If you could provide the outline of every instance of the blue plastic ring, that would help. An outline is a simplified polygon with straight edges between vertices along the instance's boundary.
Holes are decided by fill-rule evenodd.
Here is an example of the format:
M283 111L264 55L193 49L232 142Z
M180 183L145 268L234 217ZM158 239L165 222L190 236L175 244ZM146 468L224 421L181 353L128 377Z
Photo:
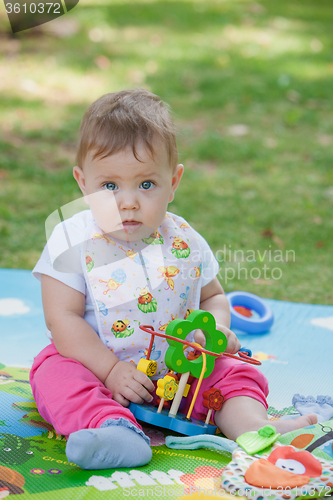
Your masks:
M274 317L272 312L268 305L258 296L254 294L246 292L239 292L237 291L226 294L230 305L231 319L231 328L243 331L250 334L259 334L267 332L271 327L274 321ZM234 308L234 306L242 306L255 311L261 318L256 319L249 319L237 312Z
M252 351L250 349L243 347L242 347L238 350L244 352L246 354L250 357L252 357Z

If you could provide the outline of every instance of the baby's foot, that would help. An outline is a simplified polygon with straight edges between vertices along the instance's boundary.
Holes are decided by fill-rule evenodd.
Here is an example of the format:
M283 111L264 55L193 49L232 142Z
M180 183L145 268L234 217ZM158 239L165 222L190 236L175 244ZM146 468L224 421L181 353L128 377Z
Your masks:
M272 425L276 428L276 432L281 433L279 434L284 434L288 432L313 425L317 424L317 415L313 413L312 414L304 415L294 419L288 420L282 420L282 419L272 422Z
M66 447L66 454L69 461L73 462L82 468L90 470L97 469L136 467L147 464L151 459L152 453L149 443L149 439L143 432L130 422L123 418L115 420L110 419L103 423L100 428L92 429L84 429L70 434Z
M315 413L317 416L318 422L324 422L330 420L333 416L333 399L328 396L318 396L316 401L312 396L305 397L296 393L292 399L292 403L299 413L303 415L310 413Z

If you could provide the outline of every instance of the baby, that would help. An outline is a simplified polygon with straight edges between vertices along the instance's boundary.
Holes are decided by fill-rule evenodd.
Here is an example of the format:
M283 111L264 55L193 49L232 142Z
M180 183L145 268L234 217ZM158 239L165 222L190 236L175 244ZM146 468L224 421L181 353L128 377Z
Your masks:
M236 353L242 345L230 328L229 304L217 278L218 264L206 241L183 218L167 212L168 204L172 201L185 169L179 162L174 126L166 105L155 95L142 89L105 94L89 107L82 120L77 160L73 174L90 208L68 217L56 226L32 274L41 281L43 306L50 344L35 358L30 377L31 386L40 414L55 427L56 432L68 438L66 452L68 460L86 469L98 469L141 466L149 462L152 455L148 439L128 407L131 402L140 404L152 402L156 384L136 366L149 344L150 336L139 328L140 324L152 325L156 331L163 331L172 318L185 318L193 310L202 309L214 314L217 327L227 338L226 352ZM268 383L262 373L251 365L226 357L218 358L211 376L204 379L192 413L193 417L199 417L206 412L202 404L202 393L212 387L219 387L225 399L222 408L211 416L223 434L234 440L244 432L256 430L268 423L267 408ZM157 378L163 377L168 371L163 358L168 347L166 340L156 336L150 357L158 362ZM274 424L278 432L282 433L316 423L316 415L306 415L294 420L277 420ZM190 337L203 346L206 338L202 331L197 330ZM191 400L196 384L192 385L187 401Z

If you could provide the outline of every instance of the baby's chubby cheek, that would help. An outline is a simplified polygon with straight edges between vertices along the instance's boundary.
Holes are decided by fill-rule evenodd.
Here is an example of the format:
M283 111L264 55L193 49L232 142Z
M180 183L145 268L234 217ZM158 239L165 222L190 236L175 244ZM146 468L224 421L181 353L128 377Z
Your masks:
M122 222L121 217L116 201L115 197L112 192L105 190L92 193L85 196L86 201L89 205L92 212L95 220L100 228L106 233L111 233L117 230Z

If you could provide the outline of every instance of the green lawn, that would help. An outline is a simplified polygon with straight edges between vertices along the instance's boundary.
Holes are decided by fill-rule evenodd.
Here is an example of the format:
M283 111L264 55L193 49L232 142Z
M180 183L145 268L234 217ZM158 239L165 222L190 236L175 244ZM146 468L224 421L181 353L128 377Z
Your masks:
M258 2L242 0L198 0L168 1L80 0L79 5L63 18L48 24L10 37L4 7L0 6L0 234L1 247L0 267L32 269L45 243L44 221L51 212L81 195L71 174L74 161L78 127L85 108L103 93L143 85L171 104L179 131L180 157L186 168L182 183L170 209L186 218L210 243L220 262L220 279L226 291L244 290L275 299L326 304L333 302L333 167L333 118L332 107L333 71L332 4L330 0L265 0Z

